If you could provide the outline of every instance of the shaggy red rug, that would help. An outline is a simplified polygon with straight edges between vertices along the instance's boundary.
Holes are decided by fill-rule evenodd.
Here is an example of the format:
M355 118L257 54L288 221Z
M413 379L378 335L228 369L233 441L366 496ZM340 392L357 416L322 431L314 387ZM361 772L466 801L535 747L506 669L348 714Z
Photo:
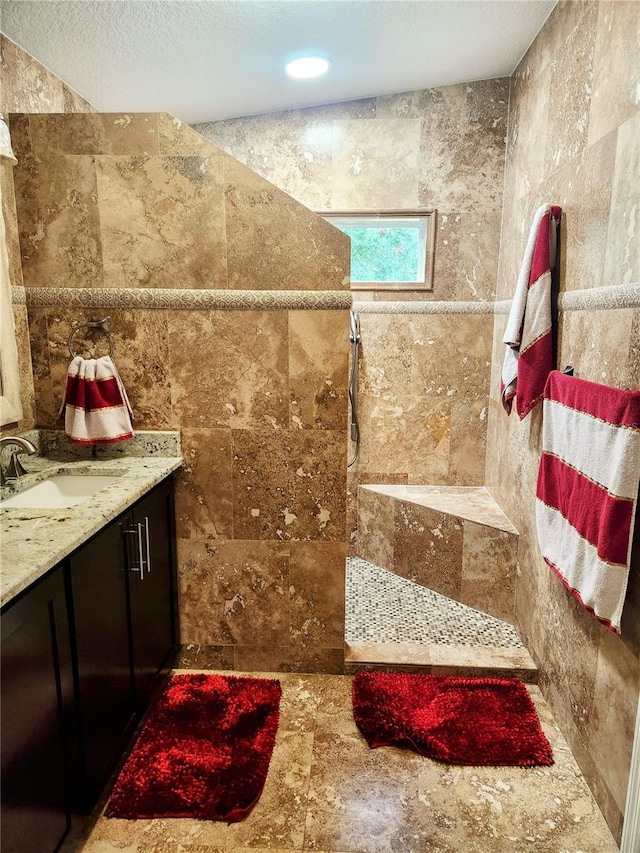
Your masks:
M542 730L534 705L524 684L515 679L421 675L375 672L360 672L355 675L353 685L353 709L356 723L371 748L387 745L407 747L426 757L453 764L529 766L553 764L552 750Z
M258 801L266 779L278 725L281 687L277 680L201 674L174 675L151 711L117 780L105 812L105 816L130 819L182 817L233 822L243 820Z

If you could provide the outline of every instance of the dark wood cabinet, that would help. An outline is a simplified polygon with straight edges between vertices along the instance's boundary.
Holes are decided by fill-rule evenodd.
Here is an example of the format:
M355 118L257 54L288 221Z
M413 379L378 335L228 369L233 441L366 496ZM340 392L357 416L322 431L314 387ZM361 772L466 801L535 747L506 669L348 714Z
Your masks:
M88 812L93 807L109 775L117 764L128 738L172 664L177 645L176 631L175 546L172 479L168 478L98 534L71 557L69 563L69 596L72 611L78 740L75 755L77 785L73 804L81 811Z
M170 476L2 611L2 853L54 853L69 827L70 811L90 812L109 776L116 767L129 738L170 669L178 646L173 480Z
M69 732L68 727L72 703L72 673L63 570L59 567L51 572L30 591L2 611L1 643L2 689L1 720L2 783L2 809L0 835L2 853L52 853L60 844L69 828L68 749Z
M69 560L69 585L71 608L71 632L74 644L74 664L76 688L77 739L74 752L75 778L74 803L82 812L90 810L120 754L135 721L135 703L130 661L129 616L127 597L127 574L124 556L124 532L129 523L129 515L112 523L76 552Z
M165 481L135 505L133 512L133 527L128 535L127 548L128 554L133 674L137 709L142 711L147 707L156 689L162 682L162 676L171 665L177 648L177 622L175 578L175 549L173 489L170 481Z

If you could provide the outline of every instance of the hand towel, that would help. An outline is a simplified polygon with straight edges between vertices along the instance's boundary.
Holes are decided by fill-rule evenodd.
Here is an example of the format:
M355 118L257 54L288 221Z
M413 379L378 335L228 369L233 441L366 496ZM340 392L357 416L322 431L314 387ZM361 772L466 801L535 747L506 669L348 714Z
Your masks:
M628 580L636 505L640 480L640 391L622 391L553 371L549 377L544 391L542 445L536 496L536 517L538 541L544 559L570 592L601 622L618 634Z
M134 437L132 425L133 415L127 395L115 365L110 356L103 356L97 359L85 359L80 356L75 356L69 366L65 394L60 412L65 414L65 430L70 440L75 443L89 445L111 443L126 440Z
M522 420L542 399L546 379L553 366L552 310L551 295L552 276L550 271L555 267L556 251L556 229L561 216L561 207L544 204L536 211L522 263L503 340L507 347L502 372L500 388L502 403L506 413L510 414L514 397L518 415Z

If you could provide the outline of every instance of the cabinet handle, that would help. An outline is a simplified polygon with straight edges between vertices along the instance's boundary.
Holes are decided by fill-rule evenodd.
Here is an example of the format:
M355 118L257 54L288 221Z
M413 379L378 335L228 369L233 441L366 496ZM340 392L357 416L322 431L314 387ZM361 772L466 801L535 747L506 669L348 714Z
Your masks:
M142 545L141 524L137 524L132 527L128 528L123 531L125 535L136 536L137 540L138 561L138 565L128 565L128 571L140 574L140 580L144 580L144 562ZM128 548L127 550L127 563L128 561Z
M151 573L152 565L150 547L149 519L149 518L145 516L145 526L146 548L146 552L147 560L146 564L147 574Z
M143 549L142 526L143 524L139 523L135 526L137 527L138 548L140 571L140 580L142 581L144 578L144 571L145 565Z
M127 527L124 531L125 536L135 536L138 541L138 566L127 565L130 572L140 573L140 580L144 580L144 571L145 567L144 556L142 549L142 524L134 524L133 527ZM127 549L127 563L129 560L129 549Z

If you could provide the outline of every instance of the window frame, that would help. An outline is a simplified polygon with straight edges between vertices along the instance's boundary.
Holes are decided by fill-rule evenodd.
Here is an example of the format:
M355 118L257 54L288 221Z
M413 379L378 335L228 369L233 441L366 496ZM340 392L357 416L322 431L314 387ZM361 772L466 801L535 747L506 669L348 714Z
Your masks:
M398 282L360 281L350 281L351 290L374 291L433 291L433 277L435 246L436 222L436 209L384 209L382 210L330 210L318 211L318 214L335 227L339 227L333 220L349 221L353 225L390 221L417 219L424 220L424 269L421 268L422 280Z

